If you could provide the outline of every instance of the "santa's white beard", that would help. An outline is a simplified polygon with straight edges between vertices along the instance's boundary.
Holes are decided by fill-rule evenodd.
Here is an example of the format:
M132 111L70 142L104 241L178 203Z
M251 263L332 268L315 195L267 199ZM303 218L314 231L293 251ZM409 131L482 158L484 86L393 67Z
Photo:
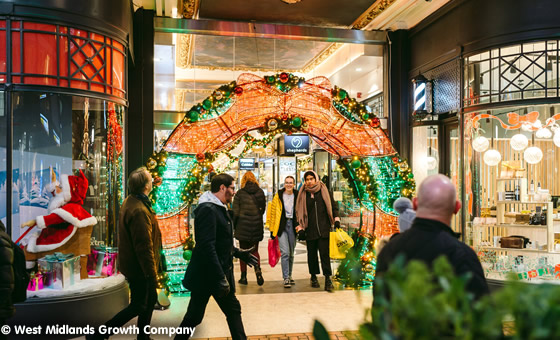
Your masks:
M48 209L49 212L51 212L56 209L62 206L66 203L64 199L64 196L62 192L58 193L55 192L55 194L51 199L49 202Z

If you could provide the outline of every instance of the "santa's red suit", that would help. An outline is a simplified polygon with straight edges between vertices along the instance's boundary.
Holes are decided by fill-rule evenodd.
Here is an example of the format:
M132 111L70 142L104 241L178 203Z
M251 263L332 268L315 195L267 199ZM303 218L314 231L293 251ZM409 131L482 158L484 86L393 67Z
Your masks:
M60 186L63 191L57 195L63 195L65 204L60 207L56 207L47 215L36 217L36 223L40 231L33 234L29 238L26 250L29 252L34 253L53 250L65 244L76 232L77 228L86 227L97 223L96 218L92 216L82 207L83 201L86 197L88 186L88 181L80 169L80 174L76 176L61 175L61 182Z

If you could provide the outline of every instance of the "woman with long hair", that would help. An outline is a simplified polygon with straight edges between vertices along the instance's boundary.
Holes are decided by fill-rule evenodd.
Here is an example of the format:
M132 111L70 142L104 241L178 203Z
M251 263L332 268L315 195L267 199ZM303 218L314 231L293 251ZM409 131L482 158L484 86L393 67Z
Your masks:
M258 244L263 238L263 215L265 211L266 199L263 191L259 186L258 182L255 176L252 172L246 172L242 178L241 183L241 188L236 194L233 201L234 223L234 236L239 242L240 249L246 249L255 248L253 253L259 260L259 265L255 266L255 272L258 285L262 286L264 282L260 265L260 257L258 251ZM238 282L245 285L248 283L247 278L247 267L246 263L240 260L241 277Z

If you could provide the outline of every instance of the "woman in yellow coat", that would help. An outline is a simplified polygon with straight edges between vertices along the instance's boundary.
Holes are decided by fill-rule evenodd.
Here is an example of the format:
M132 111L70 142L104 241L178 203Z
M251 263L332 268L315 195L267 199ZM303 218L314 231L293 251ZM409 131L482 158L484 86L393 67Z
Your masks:
M296 283L292 277L292 273L294 258L294 253L296 241L296 234L295 229L297 221L295 207L295 203L297 200L297 191L294 191L295 179L291 176L286 176L284 183L284 188L280 190L274 197L267 210L267 226L270 230L272 239L278 237L281 255L281 264L284 283L284 288L289 288Z

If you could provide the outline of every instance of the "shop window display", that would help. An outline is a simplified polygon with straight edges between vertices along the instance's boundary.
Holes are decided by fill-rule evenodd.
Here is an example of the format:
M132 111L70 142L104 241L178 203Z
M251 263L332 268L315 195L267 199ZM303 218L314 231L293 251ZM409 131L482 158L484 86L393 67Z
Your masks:
M97 219L97 225L93 228L92 245L112 246L115 242L117 209L124 198L123 174L124 107L104 100L50 93L30 92L17 92L12 94L13 112L13 148L12 152L14 177L12 187L17 193L12 216L13 226L17 226L40 215L46 215L49 200L51 196L46 187L51 182L50 167L59 176L63 174L73 175L77 170L82 170L89 182L86 198L82 207ZM24 230L16 227L12 227L12 239L17 240Z
M558 175L560 162L560 105L538 105L534 106L509 107L480 112L467 113L465 119L465 202L465 210L468 235L467 239L477 251L488 278L505 279L509 272L516 272L520 279L543 280L558 280L560 272L560 216L555 198L560 194L560 181Z
M412 169L416 180L419 184L428 176L438 173L439 169L438 133L438 126L420 126L418 127L414 127L412 136L413 140L412 147L413 147L412 154Z

